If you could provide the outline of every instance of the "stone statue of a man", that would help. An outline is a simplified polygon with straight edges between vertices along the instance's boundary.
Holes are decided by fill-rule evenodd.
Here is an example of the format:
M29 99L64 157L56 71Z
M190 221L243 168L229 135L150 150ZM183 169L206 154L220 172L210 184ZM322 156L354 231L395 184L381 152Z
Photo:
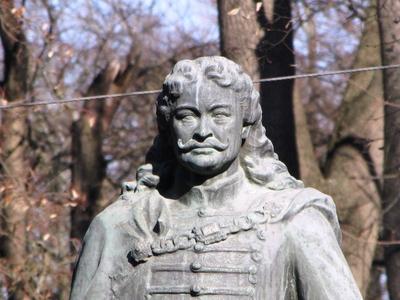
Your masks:
M330 197L310 188L304 188L302 183L290 176L285 165L277 157L261 123L261 111L258 94L250 78L237 64L223 57L203 57L193 60L183 60L177 63L166 79L157 101L157 112L159 133L147 155L147 164L138 169L136 182L125 184L120 198L96 217L88 230L74 275L71 300L92 299L184 299L195 298L215 300L265 299L333 299L362 299L339 245L341 236L334 204Z

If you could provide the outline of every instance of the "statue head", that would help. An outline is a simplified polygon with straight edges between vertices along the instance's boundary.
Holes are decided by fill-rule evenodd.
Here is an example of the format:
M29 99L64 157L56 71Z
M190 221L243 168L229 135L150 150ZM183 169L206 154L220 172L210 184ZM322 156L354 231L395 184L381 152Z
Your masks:
M157 117L159 132L147 156L147 161L152 167L139 168L138 179L148 185L168 186L175 167L179 165L193 173L208 176L213 176L223 172L234 164L238 164L245 172L248 178L252 181L270 188L277 189L302 186L301 182L290 176L285 165L279 161L271 142L265 135L265 130L261 122L262 113L259 101L259 94L253 85L251 78L243 72L240 66L224 57L215 56L213 57L201 57L194 60L183 60L178 62L165 80L162 91L157 100ZM148 173L149 169L152 175L157 175L160 180L144 180Z

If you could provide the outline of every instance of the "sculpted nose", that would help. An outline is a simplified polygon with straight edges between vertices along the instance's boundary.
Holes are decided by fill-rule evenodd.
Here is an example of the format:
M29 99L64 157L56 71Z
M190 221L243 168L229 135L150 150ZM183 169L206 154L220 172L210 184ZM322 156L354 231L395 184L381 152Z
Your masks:
M199 141L203 141L212 136L213 135L209 125L210 125L206 118L204 118L204 117L200 119L200 122L194 134L193 138Z

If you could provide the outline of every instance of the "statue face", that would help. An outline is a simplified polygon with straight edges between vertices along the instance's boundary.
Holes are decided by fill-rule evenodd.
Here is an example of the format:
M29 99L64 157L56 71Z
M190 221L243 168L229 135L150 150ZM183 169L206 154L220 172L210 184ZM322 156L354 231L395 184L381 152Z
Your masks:
M185 87L184 91L181 96L177 99L176 106L173 112L171 134L174 151L179 163L185 168L195 173L202 175L215 175L227 170L234 160L238 157L242 142L242 134L243 122L242 109L238 97L235 92L228 88L223 88L208 79L204 79L191 86Z

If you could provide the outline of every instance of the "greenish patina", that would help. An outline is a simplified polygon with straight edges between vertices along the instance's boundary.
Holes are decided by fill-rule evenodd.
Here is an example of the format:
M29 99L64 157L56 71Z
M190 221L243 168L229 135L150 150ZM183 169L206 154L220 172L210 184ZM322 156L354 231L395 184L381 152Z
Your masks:
M283 163L279 161L261 123L259 96L250 79L237 64L223 57L203 57L195 60L179 61L167 77L157 101L159 133L147 155L147 164L138 169L136 182L124 183L122 196L96 217L87 232L74 275L71 299L187 299L196 297L213 300L266 299L362 299L340 248L340 231L334 204L330 197L310 188L304 188L302 183L291 176Z

